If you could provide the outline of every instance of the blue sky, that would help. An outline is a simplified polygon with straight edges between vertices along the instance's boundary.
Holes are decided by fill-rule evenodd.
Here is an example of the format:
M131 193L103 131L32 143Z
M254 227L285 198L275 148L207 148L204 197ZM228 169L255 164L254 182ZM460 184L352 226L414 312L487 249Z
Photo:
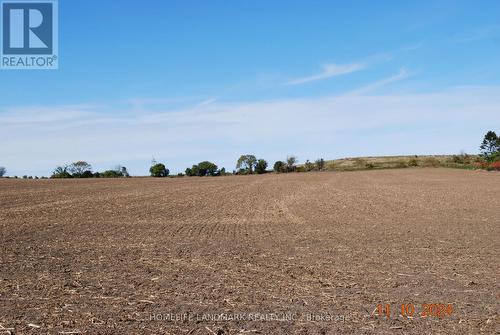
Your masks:
M119 164L127 166L133 175L146 175L153 156L175 172L206 159L232 170L239 155L252 153L272 163L291 154L297 155L300 161L369 155L414 154L453 154L464 150L474 154L484 134L489 129L500 131L500 1L494 1L202 1L129 1L59 0L59 69L52 71L0 71L0 134L4 143L0 148L0 166L6 166L9 175L49 175L53 168L77 160L87 160L98 170L110 169Z

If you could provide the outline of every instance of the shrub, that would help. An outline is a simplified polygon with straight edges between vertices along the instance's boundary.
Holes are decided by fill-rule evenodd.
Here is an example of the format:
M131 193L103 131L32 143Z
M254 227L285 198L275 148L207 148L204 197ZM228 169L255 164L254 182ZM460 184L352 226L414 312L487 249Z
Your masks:
M353 160L356 168L362 169L366 168L367 164L367 161L365 159L361 158L356 158Z
M0 177L3 177L6 173L7 172L5 168L6 167L0 167Z
M472 161L475 163L480 163L485 161L480 157L482 156L475 156L474 160Z
M426 157L423 162L423 166L428 167L438 167L440 165L439 160L434 157Z
M500 171L500 161L498 161L491 163L490 166L492 170Z
M169 171L165 166L164 164L160 163L156 163L155 165L151 166L150 170L149 170L152 177L166 177L169 175Z
M334 161L329 161L329 162L325 164L325 169L329 171L331 171L335 170L336 166L336 165Z
M256 166L255 164L255 172L258 174L262 174L266 173L266 171L268 164L264 159L259 159L257 162Z
M453 163L462 164L464 163L464 158L459 155L453 155L452 158Z
M249 173L250 172L246 169L241 168L235 171L237 172L234 174L239 175L248 175Z
M325 162L323 158L322 158L315 160L316 169L320 171L322 171L325 167Z
M480 161L478 161L474 162L473 167L479 169L486 169L488 167L488 163L482 160Z
M369 162L365 164L365 167L368 169L374 169L375 166L374 163Z
M114 168L115 169L109 170L107 170L101 173L97 172L93 175L93 177L98 178L114 178L125 177L129 177L128 171L127 171L126 167L124 167L119 165Z
M94 177L94 173L93 175L92 171L88 170L84 172L80 175L76 177L83 178L92 178Z
M123 177L123 175L121 171L113 170L107 170L101 173L96 173L97 176L95 177L113 178Z
M306 172L308 172L314 170L316 167L316 165L308 160L307 159L304 165L304 168Z
M403 160L398 160L396 163L396 168L406 168L408 167L407 163Z
M412 167L416 167L418 166L418 162L417 158L411 158L408 163L408 166Z
M471 156L462 151L459 155L453 155L452 158L452 162L456 164L470 164L471 162Z
M307 171L305 167L306 166L298 166L296 167L295 168L295 172L305 172Z
M286 171L286 166L284 162L282 161L278 161L274 163L273 170L277 173L287 172Z

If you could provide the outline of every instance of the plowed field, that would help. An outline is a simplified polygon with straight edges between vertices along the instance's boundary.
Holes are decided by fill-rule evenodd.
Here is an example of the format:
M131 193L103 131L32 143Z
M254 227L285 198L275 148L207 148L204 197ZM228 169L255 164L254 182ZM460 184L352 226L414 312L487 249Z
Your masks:
M98 179L86 180L24 180L0 179L0 334L214 334L365 334L382 333L441 334L495 333L499 324L500 194L500 173L416 167L411 169L352 172L336 172L224 177ZM401 304L413 304L412 318L401 317Z

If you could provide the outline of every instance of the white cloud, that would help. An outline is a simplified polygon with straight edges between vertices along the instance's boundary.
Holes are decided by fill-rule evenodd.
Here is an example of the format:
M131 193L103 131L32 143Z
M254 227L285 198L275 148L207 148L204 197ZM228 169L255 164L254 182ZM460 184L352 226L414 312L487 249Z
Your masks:
M331 63L333 64L326 64L322 66L322 72L314 75L298 78L291 80L286 83L288 85L297 85L330 78L332 77L350 73L359 71L365 68L366 66L365 64L361 63L346 64L342 65Z

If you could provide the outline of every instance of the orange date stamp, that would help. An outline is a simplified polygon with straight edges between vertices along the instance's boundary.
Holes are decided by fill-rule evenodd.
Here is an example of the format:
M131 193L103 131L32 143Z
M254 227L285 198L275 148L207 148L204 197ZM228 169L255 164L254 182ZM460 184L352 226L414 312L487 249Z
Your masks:
M453 304L448 304L434 303L417 305L417 307L412 303L404 303L406 304L401 304L400 309L396 309L400 317L407 318L421 317L423 318L430 317L439 318L443 318L451 316L453 312ZM392 309L390 304L378 304L374 312L376 316L383 318L391 318Z

